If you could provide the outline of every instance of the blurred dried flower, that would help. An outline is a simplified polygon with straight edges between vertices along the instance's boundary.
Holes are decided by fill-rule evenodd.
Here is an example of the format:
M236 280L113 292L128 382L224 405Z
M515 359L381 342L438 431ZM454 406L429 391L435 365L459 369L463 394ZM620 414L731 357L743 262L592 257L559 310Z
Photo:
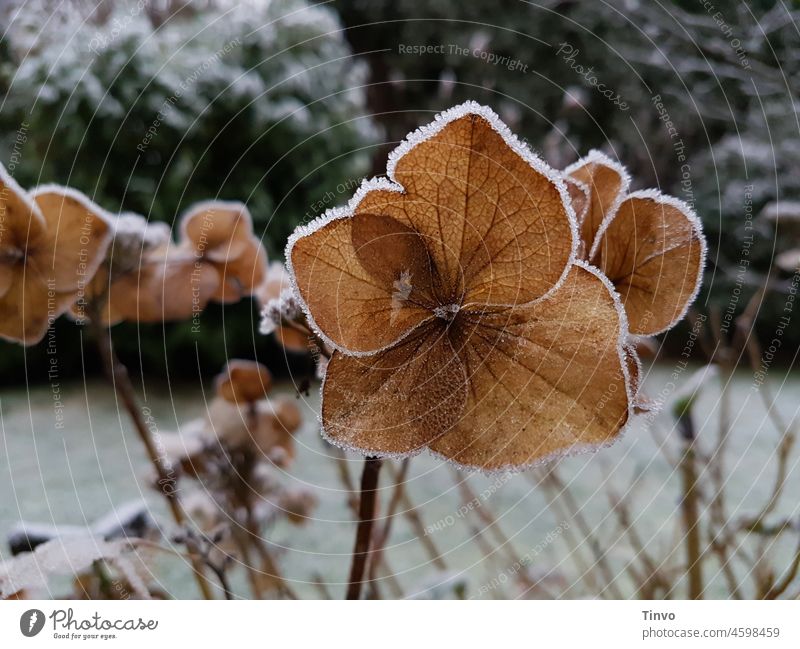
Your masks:
M289 276L283 264L279 262L273 262L269 267L265 280L257 290L256 295L262 307L262 316L260 330L263 335L275 334L276 340L288 350L298 352L307 352L309 343L308 336L297 330L285 325L285 321L298 321L305 327L305 319L301 308L294 296Z
M294 398L286 396L280 396L273 399L261 401L257 407L257 422L253 432L253 440L257 449L273 463L277 466L287 468L292 462L296 454L293 433L298 430L302 422L302 416Z
M244 404L255 402L265 398L272 388L272 375L264 365L255 361L235 359L229 362L221 374L216 377L215 384L217 395L230 402Z
M44 186L29 194L21 189L0 164L0 337L28 345L39 342L53 321L78 300L87 282L91 280L104 257L111 238L109 218L105 211L77 191L54 186Z
M163 223L150 223L141 215L125 213L118 216L113 224L113 240L107 258L89 285L83 298L73 306L72 315L77 318L85 317L88 303L99 313L102 324L115 324L121 321L155 322L185 319L203 310L219 282L216 271L204 267L188 254L181 254L171 242L169 227Z
M190 251L198 259L208 263L218 271L221 282L211 299L222 302L234 302L252 294L263 281L267 270L267 255L259 239L253 235L252 218L245 204L235 202L210 201L191 206L180 220L181 247Z
M142 256L140 266L116 276L111 282L99 275L97 279L106 285L95 288L100 296L104 290L108 291L106 304L101 308L102 320L109 325L122 321L155 322L182 320L198 315L205 307L211 298L219 289L219 276L216 270L208 265L200 262L171 242L149 250Z

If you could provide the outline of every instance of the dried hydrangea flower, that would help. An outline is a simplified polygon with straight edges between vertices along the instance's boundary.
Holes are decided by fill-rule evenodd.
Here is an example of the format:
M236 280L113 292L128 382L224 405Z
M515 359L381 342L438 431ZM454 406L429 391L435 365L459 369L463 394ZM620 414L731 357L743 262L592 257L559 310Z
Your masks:
M576 212L584 215L579 224L584 259L600 268L613 283L625 306L630 332L635 335L654 335L669 329L682 319L696 296L701 282L706 249L701 223L690 206L682 201L654 190L627 192L631 181L625 169L600 152L594 150L565 170L574 189L570 192Z
M690 206L682 201L654 190L628 192L630 179L626 170L599 151L591 151L588 155L568 167L565 171L573 206L578 216L580 235L579 256L601 269L614 285L625 307L630 333L636 336L654 335L668 330L684 317L700 288L706 251L706 245L700 221ZM651 409L656 405L638 393L642 367L635 345L626 345L627 359L637 397L637 409Z
M155 322L189 319L201 313L210 301L234 302L254 292L266 275L267 257L260 240L253 235L251 216L243 204L229 202L204 202L190 208L181 219L181 240L177 245L168 237L162 237L162 224L150 224L140 215L124 215L118 218L118 230L106 272L98 275L92 290L98 299L104 297L101 312L104 323L111 324L122 321ZM132 246L137 230L141 241L135 265L130 264Z
M220 284L212 299L221 302L234 302L252 294L264 279L267 268L267 256L261 242L253 233L252 218L246 206L240 202L208 201L191 206L180 220L181 246L189 250L198 258L212 265L220 275Z
M143 252L138 266L121 273L115 272L113 259L111 263L111 280L107 268L104 274L98 273L94 288L98 296L105 296L105 302L101 307L102 321L108 325L123 321L149 323L182 320L198 315L219 290L220 280L218 272L210 265L198 260L190 253L169 241Z
M272 376L267 367L256 361L234 359L229 362L223 372L216 377L215 384L217 395L230 402L244 405L264 399L272 387Z
M41 187L29 195L0 166L0 337L28 345L35 344L41 340L54 319L64 313L77 300L85 285L91 280L104 257L111 238L109 218L104 210L76 191L54 186Z
M259 401L256 410L257 422L253 432L253 441L257 450L273 464L282 468L289 468L296 455L294 433L299 429L302 422L302 416L295 398L284 395L270 399Z
M84 293L71 309L72 316L78 320L89 316L88 309L98 313L103 324L112 325L122 321L156 322L185 319L202 310L217 289L219 279L216 270L203 268L191 255L178 253L176 246L171 243L170 230L166 223L148 222L143 216L131 212L117 215L112 224L113 238L107 257Z
M274 464L285 468L291 463L295 455L293 434L302 424L301 413L293 398L281 396L272 399L266 398L272 387L272 376L265 366L255 361L234 359L230 361L224 370L215 379L216 396L211 401L208 408L208 419L206 425L209 437L216 437L231 448L246 449L267 458Z
M323 385L321 417L325 436L335 444L377 456L405 456L426 448L459 464L489 470L514 469L613 442L630 415L630 396L623 344L627 333L622 306L608 281L594 267L574 262L577 239L575 219L562 175L549 167L517 140L491 110L471 102L447 111L408 138L390 157L387 180L366 181L346 208L331 211L292 234L286 251L287 262L310 324L334 350Z

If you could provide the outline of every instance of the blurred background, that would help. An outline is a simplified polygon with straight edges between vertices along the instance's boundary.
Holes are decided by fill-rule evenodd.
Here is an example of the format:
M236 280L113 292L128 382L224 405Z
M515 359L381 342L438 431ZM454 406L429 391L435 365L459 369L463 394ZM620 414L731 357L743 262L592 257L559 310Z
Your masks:
M593 3L564 1L477 3L348 0L341 2L132 2L32 1L20 5L5 0L0 15L0 139L5 163L24 187L52 181L76 187L111 211L126 210L171 223L193 201L216 197L246 201L270 255L279 259L293 226L347 200L363 176L384 172L386 153L413 128L430 120L434 113L469 98L488 104L547 161L561 168L591 148L602 148L631 169L637 187L658 187L693 204L703 220L711 249L701 305L717 304L727 311L733 289L738 289L737 311L767 281L770 289L756 321L759 331L771 328L782 308L781 296L796 265L800 222L800 132L797 115L798 33L791 6L781 2L670 2L659 5L631 0ZM120 336L120 354L147 369L165 372L164 345L177 354L201 347L204 369L216 371L228 356L277 353L275 348L251 335L254 318L248 304L207 311L201 336L191 336L189 324L147 327L139 336ZM37 351L0 343L0 381L15 383L26 361L29 381L44 378ZM742 241L754 236L749 266L740 273ZM800 344L800 327L792 327L783 357ZM58 335L77 341L78 331L68 323L58 323ZM77 351L70 368L82 373ZM196 368L171 367L170 374Z
M384 173L386 155L409 131L431 120L435 113L470 98L489 106L540 155L561 169L592 148L600 148L632 170L635 188L656 187L693 205L703 222L709 245L705 282L691 318L658 341L646 378L654 396L661 391L677 361L701 368L713 353L734 344L738 321L754 338L773 339L800 262L799 3L767 0L599 1L556 0L477 2L390 0L305 1L139 0L132 2L1 0L0 5L0 146L3 164L24 188L51 181L76 187L113 212L131 211L172 224L193 201L218 197L246 202L270 259L281 260L286 239L294 227L349 199L362 177ZM170 387L156 396L165 419L175 421L230 357L257 358L284 379L302 374L306 360L258 334L258 306L247 299L235 305L209 305L198 333L187 323L149 325L123 324L114 329L118 353L141 383ZM727 358L742 411L724 414L737 431L738 464L748 456L748 472L770 487L772 449L786 431L772 429L771 407L787 426L796 424L798 377L792 370L800 345L800 315L793 314L768 369L778 387L766 405L750 392L754 374L741 347ZM0 343L0 376L7 453L30 454L30 439L10 438L11 429L33 431L32 417L50 418L47 348ZM64 384L72 387L76 439L104 423L120 428L112 403L97 397L94 420L86 411L85 386L99 370L98 360L81 349L81 329L62 317L55 325ZM634 435L603 465L582 458L570 465L586 503L601 498L591 485L634 455L624 480L645 479L636 489L657 488L673 473L656 444L642 446ZM532 486L523 479L496 503L510 522L509 536L522 535L528 524L512 512ZM714 427L726 383L703 378L710 390L698 427ZM662 503L645 505L654 540L677 495L661 488ZM49 439L54 459L41 479L49 482L63 462L62 439ZM306 444L316 449L313 390L308 405ZM697 314L712 323L685 355ZM102 462L121 462L123 476L130 459L112 455L107 461L92 457L92 466L113 482ZM299 472L308 483L325 480L310 461ZM667 412L657 425L667 439L675 424ZM0 528L25 511L19 503L5 512ZM439 464L427 458L416 465L419 478ZM786 472L798 494L794 451ZM422 500L446 488L428 480ZM542 523L539 537L559 523L555 518ZM306 550L313 553L324 546L319 535ZM460 541L451 538L442 544L459 551ZM342 535L342 553L348 552L349 536ZM302 566L302 557L293 555L288 564ZM736 502L758 495L748 489Z

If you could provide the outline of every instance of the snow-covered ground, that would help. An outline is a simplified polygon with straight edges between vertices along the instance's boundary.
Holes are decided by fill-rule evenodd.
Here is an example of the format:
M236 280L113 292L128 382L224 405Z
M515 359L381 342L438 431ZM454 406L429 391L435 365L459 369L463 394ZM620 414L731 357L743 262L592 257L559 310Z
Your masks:
M592 596L585 584L575 583L580 572L573 556L572 536L583 539L574 519L547 505L549 492L539 483L541 472L512 476L473 476L468 480L477 501L465 507L455 479L465 477L437 459L423 455L411 460L408 489L431 539L438 548L447 567L446 575L436 569L404 516L396 519L387 552L387 561L408 594L452 596L451 584L465 583L467 596L506 597L515 595L516 560L531 564L531 570L551 592L565 592L572 597ZM145 456L123 413L118 416L113 393L101 382L53 389L45 384L29 391L4 391L0 396L0 539L0 559L8 558L5 534L19 520L75 525L89 524L117 505L144 497L158 517L164 514L162 503L148 489ZM679 520L679 476L674 474L662 451L675 455L677 434L668 412L661 413L648 429L641 416L619 443L596 454L564 460L559 469L613 567L620 575L633 553L619 527L604 487L609 485L628 498L642 541L659 561L676 551ZM312 522L303 528L282 524L269 532L286 575L301 596L318 597L320 592L310 582L321 576L332 593L340 596L348 567L354 529L331 449L324 444L316 429L317 390L313 387L311 397L303 400L307 417L300 434L297 461L281 480L314 489L320 501ZM727 506L734 516L755 512L773 485L775 469L769 458L779 437L754 386L752 373L740 371L733 380L730 416L733 432L729 440ZM152 385L146 399L160 430L176 430L177 424L198 417L204 407L198 391L185 386ZM700 441L708 449L719 433L719 378L706 379L695 412ZM194 597L193 584L185 565L176 560L159 559L153 571L162 588L176 597ZM784 421L797 417L800 375L783 376L776 368L769 376ZM789 464L789 481L781 513L798 516L800 485L800 454L795 452ZM646 392L671 396L670 382L675 366L669 362L648 371ZM476 509L490 511L511 543L502 548ZM709 564L710 594L719 596L725 593L716 566ZM476 531L497 550L487 560L474 536ZM384 508L393 483L386 469L381 481ZM790 552L796 540L790 537L773 548L778 555ZM346 460L356 481L362 459L351 455ZM248 592L240 574L233 581L242 597ZM623 575L617 585L627 594L631 585ZM579 549L585 559L591 555L586 542ZM681 374L683 383L692 375L691 367Z

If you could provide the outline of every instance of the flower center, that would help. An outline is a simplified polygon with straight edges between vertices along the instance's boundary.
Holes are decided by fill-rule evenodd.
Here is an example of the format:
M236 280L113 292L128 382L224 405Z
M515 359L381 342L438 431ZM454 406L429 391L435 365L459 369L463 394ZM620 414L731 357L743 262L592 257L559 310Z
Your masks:
M449 322L453 320L460 309L460 304L449 304L440 306L434 308L433 312L436 317L440 318Z

